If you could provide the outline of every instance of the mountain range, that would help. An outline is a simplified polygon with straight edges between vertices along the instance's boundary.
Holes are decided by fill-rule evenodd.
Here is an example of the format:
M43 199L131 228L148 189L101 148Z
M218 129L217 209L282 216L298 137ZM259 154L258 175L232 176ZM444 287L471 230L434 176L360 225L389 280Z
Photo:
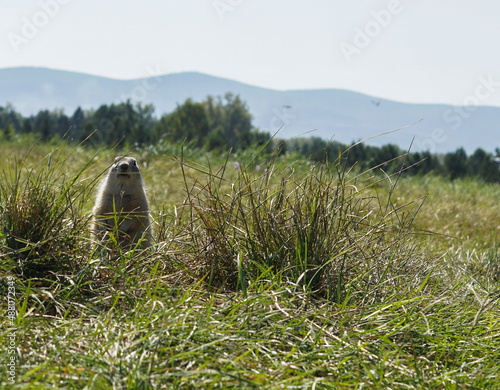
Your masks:
M418 104L398 102L345 90L335 89L290 90L284 91L263 88L200 73L192 72L161 74L152 68L147 70L147 77L131 80L121 80L80 73L42 68L20 67L0 69L0 107L11 103L16 111L24 115L32 115L41 110L63 109L70 116L78 106L85 109L96 108L103 104L119 103L128 99L154 104L156 116L171 112L188 98L202 102L208 95L221 96L229 92L239 96L248 106L255 127L273 134L279 130L277 137L285 139L297 136L315 136L344 143L348 143L388 133L371 139L366 142L375 146L392 143L406 149L412 144L412 151L428 150L434 153L451 152L462 146L469 154L479 147L491 152L500 146L500 107L483 106L471 107L462 107L440 104Z

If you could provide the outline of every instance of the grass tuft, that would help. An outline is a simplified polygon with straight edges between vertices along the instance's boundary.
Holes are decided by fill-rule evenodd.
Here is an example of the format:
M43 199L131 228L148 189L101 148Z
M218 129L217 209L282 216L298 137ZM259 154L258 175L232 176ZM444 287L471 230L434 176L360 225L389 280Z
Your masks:
M411 202L402 206L397 206L373 193L372 184L363 183L364 176L347 175L337 164L315 166L302 174L297 174L287 158L275 159L270 161L264 171L257 172L249 165L237 170L236 176L226 164L218 170L196 168L206 173L203 180L184 178L188 194L183 211L189 219L182 230L185 237L185 253L189 255L192 271L204 280L212 288L233 291L261 280L279 280L339 303L375 303L397 294L409 294L426 282L434 264L419 249L412 235L411 225L423 201ZM392 185L388 178L377 181L377 185ZM192 163L181 161L187 167L193 167Z
M90 162L85 165L71 177L66 174L73 163L71 153L67 154L65 150L66 145L62 144L33 167L29 169L25 162L29 155L19 162L16 160L3 175L0 181L0 198L2 205L0 211L2 230L2 251L5 258L11 261L1 262L19 277L27 279L34 277L41 278L49 278L58 273L70 273L75 271L74 257L81 249L79 244L87 229L88 219L81 213L88 199L92 186L82 182L82 177L89 168Z
M15 383L5 364L0 366L0 384L6 388L235 388L250 389L317 388L398 388L421 389L498 388L500 348L498 245L496 233L498 186L465 181L445 182L434 177L406 177L400 168L389 175L381 171L383 164L364 173L342 167L342 161L315 165L293 155L266 156L257 149L224 156L206 155L166 144L138 150L153 210L153 245L149 248L101 248L91 242L88 227L95 186L110 152L75 147L36 145L22 159L1 167L0 185L0 289L6 298L0 313L9 325L0 330L0 343L15 346L12 353L5 347L0 354L3 362L15 356ZM1 144L0 152L11 153L9 147L22 148ZM6 311L13 301L16 310Z

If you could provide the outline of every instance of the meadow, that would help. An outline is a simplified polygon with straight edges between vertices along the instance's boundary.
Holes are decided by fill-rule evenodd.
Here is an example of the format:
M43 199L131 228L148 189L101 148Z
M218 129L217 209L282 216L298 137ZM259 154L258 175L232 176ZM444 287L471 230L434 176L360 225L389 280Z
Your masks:
M374 167L364 172L344 164L342 159L316 165L293 153L275 156L253 148L236 154L207 152L164 143L152 147L121 151L18 139L2 142L0 169L0 260L2 312L0 381L4 388L146 389L235 388L294 389L423 389L500 388L500 227L500 184L487 184L471 179L448 181L435 175L411 176ZM124 153L138 158L147 187L154 229L152 248L145 250L139 247L126 251L116 246L96 247L88 230L96 187L115 157ZM15 298L15 312L8 304Z

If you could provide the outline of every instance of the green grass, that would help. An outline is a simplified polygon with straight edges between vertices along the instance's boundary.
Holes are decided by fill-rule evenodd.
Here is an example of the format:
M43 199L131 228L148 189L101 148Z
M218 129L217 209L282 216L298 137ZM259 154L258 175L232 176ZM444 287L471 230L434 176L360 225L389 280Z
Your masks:
M6 364L0 365L0 381L9 388L85 388L92 389L205 388L318 388L413 388L418 389L499 388L500 346L498 207L499 185L487 185L474 181L447 182L434 177L386 176L374 170L361 174L339 168L337 163L317 167L294 155L266 156L256 150L229 156L212 155L165 144L131 152L142 165L155 227L153 248L108 252L95 250L87 228L96 184L117 153L58 145L30 145L13 142L0 145L4 158L0 180L1 229L0 234L0 289L3 295L1 345L9 344L9 334L15 333L17 363L15 384L10 384ZM15 278L17 314L13 328L7 316L8 275ZM9 350L5 347L0 356L6 363Z

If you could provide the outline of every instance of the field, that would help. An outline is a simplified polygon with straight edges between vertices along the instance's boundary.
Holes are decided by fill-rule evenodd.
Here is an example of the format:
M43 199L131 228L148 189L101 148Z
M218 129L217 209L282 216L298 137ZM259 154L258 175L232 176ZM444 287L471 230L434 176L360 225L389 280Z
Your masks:
M62 144L36 144L26 140L1 143L0 185L1 219L0 241L2 312L0 381L3 387L25 389L61 388L112 389L186 388L417 389L500 388L500 206L500 186L469 180L448 181L432 175L420 177L385 173L378 169L362 172L338 162L315 166L297 155L265 156L256 149L235 155L201 152L167 144L124 152L89 149ZM117 153L137 156L147 185L154 225L154 246L147 250L96 246L87 230L96 187Z

